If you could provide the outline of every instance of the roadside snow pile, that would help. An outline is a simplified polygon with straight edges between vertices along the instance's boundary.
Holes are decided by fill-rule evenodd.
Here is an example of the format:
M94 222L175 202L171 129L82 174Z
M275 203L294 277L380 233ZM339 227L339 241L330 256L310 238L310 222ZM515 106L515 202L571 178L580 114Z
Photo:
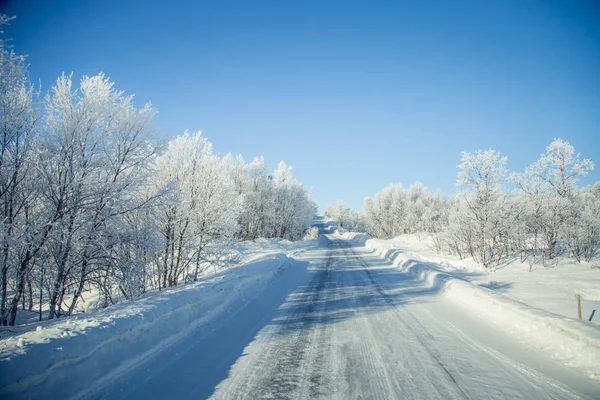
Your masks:
M428 287L437 288L449 299L499 327L528 345L542 349L554 358L566 364L583 370L590 378L600 380L600 325L578 320L568 315L576 317L576 304L573 294L578 292L587 297L588 307L593 306L600 312L600 270L580 265L558 265L553 268L523 273L529 265L509 265L494 274L489 274L470 260L457 260L437 254L431 250L431 244L415 235L407 235L389 240L373 239L364 234L347 233L339 235L346 239L353 240L387 259L392 265L415 279L425 282ZM552 292L557 300L549 305L554 308L559 301L571 314L561 315L544 307L543 299L547 298ZM522 284L521 279L529 278L528 284ZM549 286L543 279L550 279ZM503 282L495 281L501 277Z
M277 275L284 273L295 261L286 254L304 247L315 246L314 242L295 245L291 243L277 243L260 255L259 247L266 244L262 242L246 246L254 247L253 260L239 267L229 269L199 283L153 292L131 302L123 302L100 311L52 321L45 321L35 326L28 326L29 331L0 341L0 398L17 397L24 392L31 398L45 398L49 392L58 397L77 397L88 389L93 382L105 381L136 365L185 336L199 329L211 329L212 324L227 317L265 289ZM65 379L69 381L68 388L64 386Z
M567 365L582 369L590 378L600 380L600 329L596 326L584 322L550 313L527 305L498 294L490 290L476 286L464 281L453 280L448 283L446 290L446 296L462 306L477 313L478 317L491 321L512 335L531 346L542 349L553 358L560 360Z
M358 244L363 245L365 245L367 241L372 239L373 237L365 233L353 232L345 232L338 230L336 230L334 235L336 235L340 237L345 239L354 241Z
M315 246L316 241L312 240L298 241L294 242L284 239L275 238L269 239L260 238L252 241L243 241L232 244L231 250L238 256L233 257L232 265L241 265L250 263L270 257L276 254L284 254L291 256L299 252ZM9 330L3 332L6 328L0 327L0 339L18 334L30 330L31 325L37 326L39 323L39 311L30 311L20 309L17 315L16 325ZM76 309L78 313L88 313L97 311L103 309L104 305L104 295L95 288L91 290L84 290L81 297L86 301L80 301ZM214 275L215 271L212 267L199 272L198 277L201 280ZM112 296L112 302L117 303L126 300L118 290ZM47 305L43 309L43 319L47 319L48 313ZM220 267L216 272L223 271Z
M530 272L528 262L522 263L518 259L500 266L496 272L490 273L471 259L458 260L458 257L439 254L434 249L433 243L429 237L416 235L405 235L389 240L374 239L362 240L366 247L374 251L377 255L388 258L395 253L402 252L404 258L436 264L437 269L456 274L457 272L466 280L478 286L486 288L511 299L551 313L570 318L577 318L576 294L582 296L582 318L587 321L593 310L600 312L600 263L596 259L595 263L578 263L570 259L558 258L546 267L538 266ZM600 327L600 315L596 315L591 323Z
M459 258L437 253L434 249L433 241L429 235L419 234L408 234L387 240L370 237L364 241L366 247L376 252L377 255L387 258L394 252L400 250L408 257L414 260L438 264L440 269L451 272L458 271L462 271L480 273L486 273L485 268L479 265L472 259L466 259L460 260Z
M318 241L314 239L312 240L298 241L294 242L284 239L277 238L269 239L260 238L252 241L244 241L240 242L235 245L235 250L241 254L241 263L247 263L264 257L270 255L281 253L292 256L301 251L307 250L315 247Z

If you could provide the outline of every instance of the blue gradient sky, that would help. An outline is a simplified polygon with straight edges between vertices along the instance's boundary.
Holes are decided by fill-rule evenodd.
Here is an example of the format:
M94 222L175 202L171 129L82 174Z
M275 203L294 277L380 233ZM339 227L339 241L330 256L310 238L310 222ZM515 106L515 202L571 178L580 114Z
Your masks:
M295 175L314 190L314 197L321 208L343 197L351 207L360 208L364 197L380 190L390 182L402 181L406 187L415 180L453 194L460 151L494 147L507 156L509 169L519 171L538 158L555 136L569 140L581 154L600 164L600 4L595 1L508 0L498 1L333 2L243 1L182 2L136 1L3 1L0 11L18 17L6 31L18 53L29 55L31 77L47 90L62 72L91 75L102 71L128 94L135 94L140 105L150 100L160 111L156 121L164 136L202 129L218 153L242 154L248 162L256 155L263 155L272 169L282 159L293 166ZM581 183L600 181L600 167Z

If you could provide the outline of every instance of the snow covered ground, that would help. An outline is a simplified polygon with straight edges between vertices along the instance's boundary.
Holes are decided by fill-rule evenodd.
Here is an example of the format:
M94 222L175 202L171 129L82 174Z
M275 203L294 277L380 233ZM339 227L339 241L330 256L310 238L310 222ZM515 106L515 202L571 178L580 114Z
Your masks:
M475 284L489 289L515 300L549 312L571 318L577 318L577 309L576 294L581 295L583 319L587 321L594 309L600 314L600 259L596 258L590 263L578 263L572 259L558 258L547 266L535 265L530 273L528 262L522 263L517 259L501 265L495 273L490 273L470 259L461 260L457 257L437 253L430 238L426 235L403 235L389 240L375 239L367 237L361 238L367 247L375 250L380 254L391 253L387 256L394 256L393 252L403 251L402 259L410 259L437 263L436 267L444 271L462 273L461 277ZM600 326L600 315L596 314L591 323ZM353 237L357 234L344 234L348 237Z
M515 296L528 290L514 279L511 285L489 285L489 280L509 279L509 267L489 276L475 265L434 254L425 241L413 236L385 242L354 234L331 234L309 242L261 241L244 245L244 266L223 272L200 283L152 295L85 316L42 324L41 331L31 326L29 331L0 342L0 397L45 398L90 398L94 399L155 398L319 398L520 399L600 399L599 359L600 331L597 326L517 301Z
M239 242L233 245L231 250L240 256L235 265L244 265L270 254L275 254L279 253L292 254L299 251L308 246L313 246L313 243L309 241L292 242L284 239L261 239ZM0 327L0 339L37 327L39 319L39 310L31 311L20 309L18 310L16 322L17 327L6 328ZM97 289L93 288L90 290L86 290L82 293L81 300L76 308L76 313L88 313L103 308L103 296ZM216 272L210 268L199 273L200 278L209 278ZM115 303L125 300L121 293L115 289L112 299ZM42 319L46 319L48 315L47 302L42 309Z
M446 298L440 286L395 267L392 263L357 243L332 235L320 248L298 254L296 260L308 263L308 274L291 285L288 280L270 287L234 319L210 336L183 342L177 347L177 356L160 356L140 369L131 371L94 394L90 398L122 399L127 398L211 398L220 399L245 398L332 398L337 399L382 398L456 399L460 398L513 399L559 399L598 398L600 384L582 374L582 370L566 366L541 349L523 342L498 330L491 324Z
M236 248L242 253L241 265L212 275L209 270L200 282L175 288L147 293L143 297L130 302L125 301L100 311L82 314L57 320L37 322L2 329L0 344L0 398L13 397L27 392L27 397L46 398L48 392L57 396L77 397L78 393L88 390L92 384L101 384L123 371L132 368L160 350L168 347L187 335L201 331L209 331L220 324L222 320L229 318L248 301L263 291L279 275L289 276L303 268L295 268L290 275L290 267L296 263L291 256L303 250L316 246L318 241L292 242L284 240L262 240L239 243Z
M390 266L424 281L440 290L446 297L483 320L493 323L507 334L530 346L541 348L552 357L581 370L592 379L600 380L600 319L597 314L592 321L587 320L593 309L600 313L600 270L597 263L575 263L570 260L558 259L546 267L539 266L529 273L529 265L516 260L501 266L497 272L489 273L470 259L463 260L437 253L430 239L423 235L403 235L390 240L374 239L364 234L344 233L340 236L359 243L390 262ZM577 307L576 294L582 295L582 321L577 320Z

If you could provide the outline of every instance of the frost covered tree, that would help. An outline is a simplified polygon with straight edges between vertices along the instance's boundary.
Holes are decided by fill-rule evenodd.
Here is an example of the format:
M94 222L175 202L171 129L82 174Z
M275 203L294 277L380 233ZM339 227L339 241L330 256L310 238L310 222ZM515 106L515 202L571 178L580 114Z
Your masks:
M496 150L480 150L474 153L463 152L457 182L464 190L446 199L439 191L432 195L422 183L414 182L406 192L400 185L392 185L364 201L364 215L368 231L377 237L390 237L405 233L430 233L436 249L456 254L461 258L470 256L493 272L502 260L510 256L519 256L522 263L526 261L532 266L539 262L544 263L558 254L569 254L577 260L590 261L598 252L600 245L600 184L578 190L577 180L595 167L592 161L581 157L568 142L557 138L547 147L546 152L522 174L513 174L507 180L506 159ZM345 213L343 206L327 207L327 214L343 221ZM507 192L507 182L517 183L517 189Z
M121 219L128 213L147 205L148 201L140 199L135 193L142 188L149 172L149 162L154 153L150 138L155 110L148 104L140 109L134 108L132 96L124 96L103 74L92 77L83 77L78 89L73 89L71 76L61 76L46 99L45 133L42 140L40 165L45 184L41 190L41 201L47 214L39 217L51 222L52 227L47 250L53 261L49 271L52 282L49 317L60 316L63 302L67 302L66 314L72 314L90 275L111 259L110 249L121 242L124 226ZM70 291L70 300L65 298Z
M462 259L469 255L474 259L476 256L475 248L476 226L476 222L473 215L470 211L469 206L464 195L460 194L449 198L447 203L448 219L447 226L436 238L436 247L440 250L445 250L452 254L456 254Z
M407 194L408 205L407 203L406 229L408 233L425 232L425 217L430 195L426 187L421 182L415 182L409 186Z
M293 168L281 161L274 173L273 184L275 192L273 216L274 226L274 236L292 240L298 240L302 238L310 225L317 210L316 204L312 200L309 191L298 181L293 177L291 171Z
M445 229L448 223L448 219L447 200L439 188L432 195L425 214L425 231L431 233L439 233Z
M368 197L365 201L363 207L364 219L367 230L374 235L380 237L391 237L406 233L425 233L432 234L444 230L448 224L448 212L446 200L440 190L432 194L421 182L414 182L406 192L400 183L392 184L377 194L372 198Z
M256 158L246 167L246 178L239 179L243 194L243 210L241 215L238 236L243 239L255 239L261 237L280 237L292 240L297 240L302 238L312 221L312 217L316 214L316 204L312 201L310 192L292 176L291 169L287 164L281 162L273 174L269 174L263 158ZM241 171L240 166L236 170Z
M600 183L596 183L593 187L586 187L581 189L573 196L572 211L565 220L564 226L560 233L559 237L571 255L579 262L583 259L588 262L596 255L600 246Z
M335 207L328 204L325 211L325 215L329 218L337 221L338 225L347 231L362 232L366 230L364 219L362 214L348 207L343 200L337 200Z
M425 185L420 182L414 182L409 188L407 192L406 229L407 233L418 233L423 232L432 233L439 232L446 225L445 210L445 201L441 191L437 190L434 194L431 194Z
M269 175L263 159L259 157L246 166L241 158L228 155L223 157L213 154L211 143L198 132L191 135L187 132L170 142L165 153L157 157L154 167L156 171L155 184L157 188L170 188L170 194L163 203L158 224L163 243L159 266L158 280L160 287L176 286L183 278L195 281L206 267L228 262L228 241L234 238L251 239L262 237L279 237L295 240L303 237L316 211L316 207L310 197L310 192L291 175L291 168L282 162L273 175Z
M161 187L172 186L171 200L164 204L159 226L164 241L159 279L161 287L174 286L188 274L193 274L193 280L197 280L199 272L208 261L208 250L218 240L232 237L237 230L237 221L241 208L241 196L235 189L229 166L223 159L213 154L211 143L198 132L191 135L187 132L169 142L167 151L156 159L155 167L157 171L156 184Z
M577 203L575 199L577 192L577 182L578 178L585 175L594 168L594 163L588 159L583 159L567 141L560 139L556 139L546 148L546 153L541 155L539 159L527 168L524 174L513 174L513 179L529 197L530 226L534 228L533 235L542 234L545 244L544 254L550 259L554 258L558 251L557 245L561 234L561 230L565 225L565 221L572 217L576 210Z
M32 161L37 124L39 116L36 104L37 96L27 78L27 68L24 57L15 54L12 48L0 37L0 124L2 132L0 136L0 197L1 215L0 226L2 246L0 278L1 291L0 308L0 325L6 325L15 313L20 297L14 297L9 305L8 293L9 275L15 277L17 291L23 291L32 258L36 255L28 250L27 243L44 235L44 228L40 231L31 231L24 223L27 211L31 208L35 197L34 189L35 165ZM3 32L3 28L12 18L0 14L0 36Z
M393 237L402 234L406 232L406 217L407 207L406 192L400 183L396 184L390 184L387 188L376 194L373 199L369 197L365 199L363 207L367 229L377 237Z
M506 168L507 158L502 156L495 150L479 150L474 154L463 151L457 181L457 185L468 189L462 195L466 204L474 237L472 244L475 257L477 261L494 271L498 264L503 251L503 246L502 212L505 207L505 198L501 184L505 182L507 173Z
M93 275L94 286L98 288L102 296L99 306L105 307L113 303L113 294L115 290L126 299L132 299L144 293L149 289L158 287L158 268L163 244L159 233L158 216L160 207L166 200L167 196L162 192L147 188L139 191L136 195L144 206L124 214L118 228L118 243L114 243L110 249L110 257L98 272Z
M13 292L7 324L14 324L20 299L25 300L27 284L31 305L33 296L30 275L35 275L39 279L40 307L43 299L42 291L47 290L48 296L49 318L73 313L86 283L95 277L105 264L112 260L111 249L123 241L123 217L147 204L134 194L146 182L148 161L155 151L149 141L154 110L148 105L140 109L133 107L132 99L115 90L112 83L101 74L94 77L83 77L78 89L73 89L71 76L61 76L46 98L43 122L38 138L28 158L37 168L29 172L29 180L34 183L22 193L31 201L23 204L21 224L25 238L12 261L16 267Z
M245 170L245 174L240 177L240 185L244 198L244 204L243 211L240 217L240 227L238 235L243 240L253 239L270 234L269 229L271 222L271 215L270 211L274 208L274 198L272 176L268 174L268 170L263 158L256 158L249 164Z

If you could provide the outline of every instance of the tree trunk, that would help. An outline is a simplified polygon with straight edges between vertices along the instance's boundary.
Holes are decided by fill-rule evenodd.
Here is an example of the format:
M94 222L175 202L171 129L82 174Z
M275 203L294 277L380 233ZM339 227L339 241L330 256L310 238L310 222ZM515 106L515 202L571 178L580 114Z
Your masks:
M168 276L168 287L172 287L174 268L175 270L175 229L173 225L172 237L171 239L170 258L171 258L169 271Z
M197 251L196 262L194 276L193 281L197 283L201 257L202 248L199 248Z
M31 311L33 310L33 290L31 280L29 276L28 275L27 283L28 287L29 297L28 310Z
M8 321L8 310L6 306L7 304L7 286L8 276L7 278L8 271L8 267L5 263L6 267L3 266L2 270L1 283L1 291L0 322L0 326L6 326Z
M50 300L49 308L49 312L48 319L50 320L57 316L57 312L56 308L59 301L60 294L63 290L64 282L64 276L63 278L64 270L62 266L60 266L58 271L56 280L54 284Z
M72 315L75 308L78 300L81 295L82 291L83 291L86 280L87 264L88 264L87 259L87 255L84 255L80 276L77 288L74 294L70 305L66 315Z
M167 276L169 257L169 250L171 243L171 229L169 223L167 226L166 242L164 254L164 256L163 277L162 287L165 288L167 287ZM160 282L159 285L160 287Z
M43 286L45 271L45 264L42 264L42 268L40 276L40 282L39 291L40 289L39 298L39 321L42 321L43 317L43 310L42 312L43 304Z
M18 305L24 290L25 284L25 278L27 267L33 255L28 251L25 257L21 262L20 267L18 271L17 278L17 289L15 294L13 297L12 302L9 313L9 320L8 324L12 327L15 323L18 309Z
M26 297L27 292L25 291L26 287L27 279L25 280L24 291L21 300L21 304L22 310L26 310Z
M41 240L34 249L31 248L27 249L24 257L21 261L17 274L17 280L18 284L16 293L13 297L9 314L9 319L8 324L12 326L15 322L18 308L19 301L24 289L26 273L29 264L43 246L47 238L51 228L51 225L46 227L42 236Z

